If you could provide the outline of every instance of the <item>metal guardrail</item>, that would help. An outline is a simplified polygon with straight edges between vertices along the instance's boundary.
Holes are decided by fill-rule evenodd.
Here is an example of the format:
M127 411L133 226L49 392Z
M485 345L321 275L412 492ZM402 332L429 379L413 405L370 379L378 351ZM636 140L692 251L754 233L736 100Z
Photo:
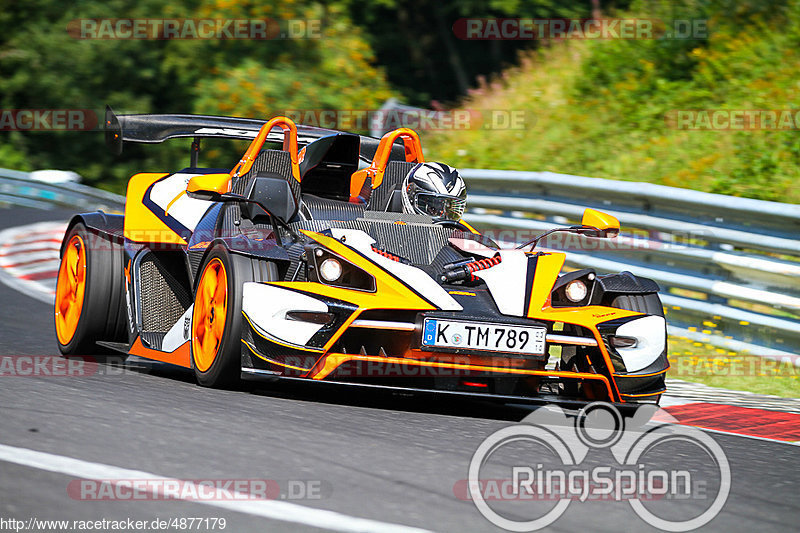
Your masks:
M616 240L588 239L558 232L539 246L543 249L558 249L568 251L566 265L571 268L593 268L600 273L628 270L656 280L662 287L662 296L672 331L690 339L732 349L745 347L754 353L775 357L800 353L800 229L800 206L726 196L651 184L582 177L555 173L462 169L469 191L467 221L478 225L498 241L518 243L554 226L578 222L585 207L599 208L619 218L623 231ZM26 172L0 169L0 202L42 208L58 205L84 210L103 209L110 212L122 212L125 197L79 184L54 184L32 180Z
M662 297L672 330L695 341L724 347L747 346L755 354L775 357L800 353L800 206L714 194L652 184L582 177L552 173L463 169L469 192L467 221L488 230L497 241L520 242L556 225L578 222L585 207L600 209L619 218L623 232L617 240L599 240L558 233L542 243L545 249L567 250L566 266L573 268L594 268L600 273L628 270L656 280L662 286Z
M43 209L49 209L55 206L71 207L77 210L87 210L102 209L108 212L120 212L124 209L125 197L77 183L49 183L31 179L29 173L0 168L0 203L19 205Z

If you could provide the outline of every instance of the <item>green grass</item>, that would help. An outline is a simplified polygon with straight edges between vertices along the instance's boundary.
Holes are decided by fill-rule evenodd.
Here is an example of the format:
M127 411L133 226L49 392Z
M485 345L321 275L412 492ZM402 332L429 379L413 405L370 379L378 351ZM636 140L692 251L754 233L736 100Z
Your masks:
M669 358L671 366L667 377L705 384L710 386L790 398L800 398L800 367L794 366L792 361L781 361L750 355L744 352L738 353L715 347L711 345L676 337L669 337Z
M474 129L423 132L426 159L445 161L457 167L545 171L622 180L643 181L704 191L800 204L799 170L800 138L797 131L705 131L677 129L669 119L677 110L706 109L759 110L797 109L797 73L800 62L800 4L772 13L743 14L745 7L733 14L709 3L711 12L700 15L709 18L709 39L693 41L666 40L566 41L522 57L519 65L474 90L458 107L471 111L522 110L527 118L522 128L487 130L482 126ZM658 3L644 3L631 7L653 17Z

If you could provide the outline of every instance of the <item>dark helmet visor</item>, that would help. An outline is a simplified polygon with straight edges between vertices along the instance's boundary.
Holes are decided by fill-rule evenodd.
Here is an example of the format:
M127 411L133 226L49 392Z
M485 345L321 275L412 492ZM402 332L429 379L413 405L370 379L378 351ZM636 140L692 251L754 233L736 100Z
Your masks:
M415 196L415 205L418 212L429 215L435 220L443 220L447 219L456 221L460 220L465 210L466 204L466 200L458 197L446 196L420 192L417 192Z

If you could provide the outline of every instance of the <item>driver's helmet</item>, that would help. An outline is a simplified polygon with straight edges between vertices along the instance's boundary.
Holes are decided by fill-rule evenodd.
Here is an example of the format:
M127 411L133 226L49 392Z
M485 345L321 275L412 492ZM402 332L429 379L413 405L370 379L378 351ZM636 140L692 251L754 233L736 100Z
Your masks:
M463 215L466 205L466 185L456 169L442 163L432 162L430 163L417 163L406 176L401 187L404 212L421 214L430 216L434 222L446 220L459 221Z

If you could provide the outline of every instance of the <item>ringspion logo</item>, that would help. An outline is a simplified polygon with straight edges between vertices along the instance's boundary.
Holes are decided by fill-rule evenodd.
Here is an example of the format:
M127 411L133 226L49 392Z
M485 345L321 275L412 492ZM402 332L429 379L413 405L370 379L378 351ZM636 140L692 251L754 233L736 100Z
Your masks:
M540 530L556 522L572 504L603 501L627 502L636 515L649 525L672 532L689 531L705 525L715 518L727 501L731 486L731 470L726 456L719 444L706 433L693 427L668 424L643 425L655 413L655 406L642 406L629 421L611 404L596 402L584 407L573 420L559 407L550 406L536 410L520 424L506 427L491 434L481 443L469 463L468 478L454 483L454 495L460 499L471 500L479 511L489 522L508 531L523 532ZM687 456L695 459L687 464Z

